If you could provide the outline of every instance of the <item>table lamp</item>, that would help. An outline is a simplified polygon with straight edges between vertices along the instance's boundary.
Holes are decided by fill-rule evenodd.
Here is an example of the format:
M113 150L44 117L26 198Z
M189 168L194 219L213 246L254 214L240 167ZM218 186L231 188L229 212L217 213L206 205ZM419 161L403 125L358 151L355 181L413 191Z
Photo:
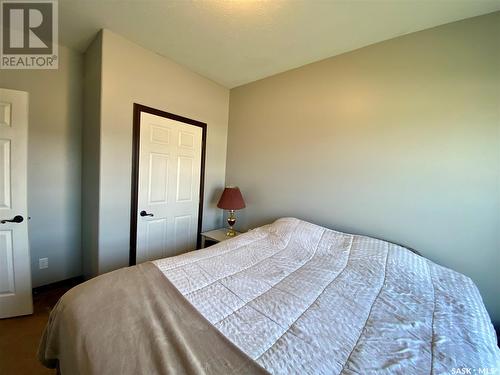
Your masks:
M231 237L235 236L235 232L233 228L236 222L235 210L237 210L245 208L245 203L243 199L242 195L238 187L226 187L223 192L219 201L216 207L229 211L229 215L227 220L229 228L225 236Z

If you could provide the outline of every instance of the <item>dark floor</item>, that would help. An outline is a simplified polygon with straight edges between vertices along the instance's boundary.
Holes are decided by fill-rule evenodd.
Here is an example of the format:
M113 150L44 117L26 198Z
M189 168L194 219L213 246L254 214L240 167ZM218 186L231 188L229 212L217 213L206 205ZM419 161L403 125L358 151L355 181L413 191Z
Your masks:
M499 325L498 323L494 325L495 331L496 331L497 339L497 344L499 347L500 349L500 323Z
M0 319L0 375L22 375L55 374L55 370L51 370L43 367L36 359L36 354L40 338L46 323L51 309L65 292L71 288L71 284L62 286L57 286L43 290L34 293L33 299L34 307L34 314L26 316L6 319Z

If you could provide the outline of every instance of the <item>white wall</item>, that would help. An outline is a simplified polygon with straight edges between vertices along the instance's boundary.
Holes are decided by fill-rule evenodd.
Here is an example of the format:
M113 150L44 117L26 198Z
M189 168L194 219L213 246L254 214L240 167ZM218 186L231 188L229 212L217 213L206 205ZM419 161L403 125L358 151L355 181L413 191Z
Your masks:
M167 59L141 47L105 29L102 33L102 66L100 132L99 220L98 271L100 273L128 265L129 256L131 182L132 134L133 103L138 103L207 123L207 143L203 229L212 229L221 225L222 212L216 206L217 199L224 186L229 98L229 90Z
M59 50L59 70L0 70L0 87L29 92L28 175L28 208L30 217L29 228L32 269L32 281L34 287L81 275L80 214L82 94L83 62L83 55L60 45ZM49 257L49 269L38 270L38 258Z
M500 322L500 285L498 277L500 261L500 13L497 12L397 38L303 67L231 90L226 183L240 186L248 206L239 213L241 227L245 229L267 223L281 216L294 216L332 228L384 238L415 248L428 258L470 276L478 285L492 318Z

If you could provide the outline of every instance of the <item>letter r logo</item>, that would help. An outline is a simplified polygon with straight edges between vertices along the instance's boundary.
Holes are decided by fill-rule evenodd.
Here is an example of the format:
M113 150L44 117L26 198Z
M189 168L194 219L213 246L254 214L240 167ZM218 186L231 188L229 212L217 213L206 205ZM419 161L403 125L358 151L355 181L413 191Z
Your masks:
M49 1L3 1L1 5L2 7L2 25L3 32L2 39L2 54L12 54L25 55L29 54L46 55L53 53L53 40L54 36L53 17L53 2Z

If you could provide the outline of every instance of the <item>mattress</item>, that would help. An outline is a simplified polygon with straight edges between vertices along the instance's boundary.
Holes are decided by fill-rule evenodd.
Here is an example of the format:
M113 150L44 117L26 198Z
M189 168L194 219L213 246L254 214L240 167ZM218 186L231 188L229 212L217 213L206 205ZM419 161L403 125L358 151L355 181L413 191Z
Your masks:
M463 368L476 372L486 369L500 371L500 355L492 325L477 288L468 277L438 265L397 245L367 237L342 233L293 218L285 218L209 248L153 262L192 305L225 336L239 348L268 371L275 374L319 374L384 373L429 374L454 373Z

